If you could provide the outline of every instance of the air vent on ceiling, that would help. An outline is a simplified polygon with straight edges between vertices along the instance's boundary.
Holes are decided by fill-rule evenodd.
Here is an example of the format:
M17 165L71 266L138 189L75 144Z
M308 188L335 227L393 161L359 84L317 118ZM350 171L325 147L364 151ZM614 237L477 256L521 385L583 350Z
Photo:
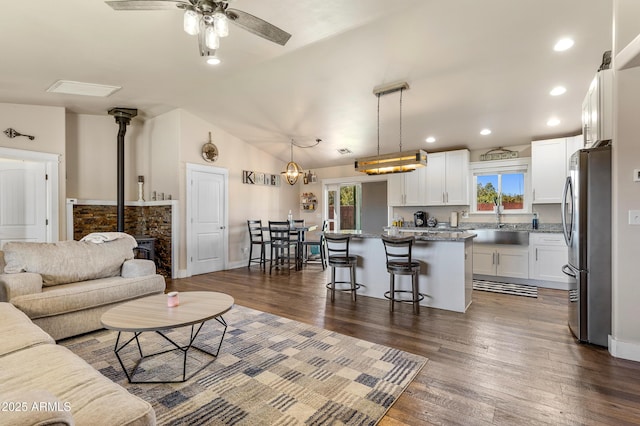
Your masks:
M78 95L102 97L106 97L121 89L121 86L114 86L91 83L78 82L76 81L59 80L53 84L46 90L47 92L56 93Z
M353 152L346 148L341 148L336 150L342 155L350 154Z

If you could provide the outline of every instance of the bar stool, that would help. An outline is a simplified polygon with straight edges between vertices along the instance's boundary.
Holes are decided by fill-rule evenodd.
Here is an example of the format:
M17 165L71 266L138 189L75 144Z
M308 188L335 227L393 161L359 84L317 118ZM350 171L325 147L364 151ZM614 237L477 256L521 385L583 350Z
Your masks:
M412 259L412 246L415 240L413 236L408 237L394 238L382 235L382 239L385 249L387 270L390 274L390 290L383 295L390 300L390 311L394 312L394 302L408 302L413 304L413 314L419 314L419 302L424 299L424 295L419 292L418 279L420 271L420 263ZM412 290L395 290L395 275L412 275ZM401 293L411 293L411 298L402 297Z
M351 292L353 301L356 302L356 291L361 285L356 283L356 271L357 257L349 254L349 244L351 236L348 234L336 234L326 233L324 239L326 244L328 265L331 267L331 282L325 286L331 290L331 301L333 302L335 299L336 284L349 284L349 287L338 288L339 291L347 291ZM350 281L336 281L336 268L350 268Z

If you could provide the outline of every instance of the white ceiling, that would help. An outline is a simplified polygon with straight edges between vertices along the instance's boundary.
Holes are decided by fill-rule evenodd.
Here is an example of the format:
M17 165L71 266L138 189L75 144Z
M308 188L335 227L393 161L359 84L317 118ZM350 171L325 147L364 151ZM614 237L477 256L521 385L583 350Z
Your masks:
M259 17L293 34L284 48L231 25L230 37L222 39L218 55L224 62L214 67L205 64L199 56L196 39L183 32L181 11L116 11L100 0L36 0L4 2L0 22L0 102L63 106L74 113L105 114L114 106L138 108L142 120L180 107L287 162L291 138L303 146L321 137L323 143L312 149L294 149L294 157L305 169L352 163L355 158L377 153L377 101L372 88L387 83L406 80L411 88L403 94L402 125L402 149L423 148L430 152L463 147L482 149L525 144L531 140L580 133L581 102L606 50L611 48L612 0L234 0L231 6ZM399 151L399 93L381 97L380 153ZM123 86L121 90L107 98L52 94L45 90L59 79ZM575 39L575 46L564 53L553 52L552 45L565 35ZM548 94L555 85L565 85L567 93L557 98ZM552 115L560 119L562 124L552 128L545 124ZM479 131L487 126L494 131L489 137L480 136ZM354 153L343 157L336 150L345 147ZM433 145L423 142L431 134L438 139Z

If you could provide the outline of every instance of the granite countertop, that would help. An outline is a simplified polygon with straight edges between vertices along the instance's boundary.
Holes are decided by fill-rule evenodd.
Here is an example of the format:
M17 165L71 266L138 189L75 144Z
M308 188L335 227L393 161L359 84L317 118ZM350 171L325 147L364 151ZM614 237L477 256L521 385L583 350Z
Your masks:
M556 223L544 224L540 224L538 229L532 229L531 224L529 223L520 223L504 224L502 228L496 228L496 223L462 223L456 228L452 228L447 226L443 227L403 227L398 229L404 232L452 232L471 231L475 229L491 229L509 231L513 230L540 233L563 233L562 224ZM386 226L385 230L389 228Z
M465 240L474 238L477 236L471 232L460 230L438 230L426 228L413 228L417 230L419 229L423 232L413 232L416 241L465 241ZM375 238L380 238L384 235L388 234L378 233L364 233L360 231L340 231L336 234L350 234L354 239ZM404 236L400 234L398 237Z

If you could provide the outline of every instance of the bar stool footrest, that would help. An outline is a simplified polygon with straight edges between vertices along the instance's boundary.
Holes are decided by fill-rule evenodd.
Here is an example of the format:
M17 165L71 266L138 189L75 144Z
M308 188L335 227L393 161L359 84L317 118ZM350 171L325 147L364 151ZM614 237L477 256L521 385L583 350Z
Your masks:
M413 297L413 291L409 290L395 290L394 293L393 301L396 302L412 303L421 301L425 298L424 294L420 293L417 294L418 297L415 301L412 297L411 299L407 298L398 298L394 295L399 294L407 293L412 295ZM390 291L388 291L384 293L384 297L390 300L392 300Z
M336 286L335 290L337 291L341 291L348 292L360 289L361 288L361 284L359 283L355 283L355 289L351 287L351 282L349 281L337 281L335 282ZM326 288L330 290L332 289L332 283L330 282L326 284Z

